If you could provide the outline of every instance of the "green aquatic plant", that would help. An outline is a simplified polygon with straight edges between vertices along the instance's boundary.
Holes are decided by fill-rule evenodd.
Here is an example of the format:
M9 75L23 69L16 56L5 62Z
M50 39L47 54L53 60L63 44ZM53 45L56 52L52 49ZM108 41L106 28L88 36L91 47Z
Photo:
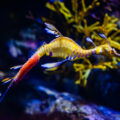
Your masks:
M68 5L66 1L62 2L58 0L57 0L53 2L47 2L46 5L47 8L52 11L53 14L58 14L62 19L61 24L62 22L65 24L62 24L62 28L64 28L66 36L70 36L73 35L75 39L75 41L79 41L80 43L84 43L84 46L83 46L85 49L92 48L95 46L99 46L106 43L110 45L113 48L119 51L120 49L120 30L117 23L119 22L119 19L116 17L107 13L104 14L102 18L101 16L99 19L96 17L91 17L92 13L93 15L92 11L94 11L94 9L100 6L101 2L102 1L96 0L92 0L91 4L84 0L77 1L79 0L70 0ZM119 67L118 63L120 62L120 58L110 55L106 54L105 56L101 56L97 57L96 58L98 62L96 63L94 63L89 57L82 59L84 58L80 58L83 60L81 62L77 61L74 64L73 62L73 67L75 71L79 77L78 78L75 82L77 84L81 84L79 85L86 86L87 84L87 80L90 74L93 69L100 69L106 71L104 70L114 69L118 69ZM51 19L54 20L54 18L52 18L52 14L51 13L51 17L48 19L44 18L42 19L45 21L49 21L49 19ZM85 41L87 37L89 37L91 41L88 41L91 43L89 43ZM54 21L54 24L58 24L56 20L56 22ZM98 35L99 32L102 35ZM74 35L72 34L75 33Z

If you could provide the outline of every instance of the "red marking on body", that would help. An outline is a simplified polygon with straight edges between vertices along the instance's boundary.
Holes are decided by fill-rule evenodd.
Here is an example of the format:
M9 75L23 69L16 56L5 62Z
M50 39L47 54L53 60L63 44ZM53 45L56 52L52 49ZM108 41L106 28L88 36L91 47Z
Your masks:
M35 54L29 59L28 60L22 67L17 74L14 79L15 82L20 82L18 81L22 80L22 78L35 66L39 61L40 57L37 53Z

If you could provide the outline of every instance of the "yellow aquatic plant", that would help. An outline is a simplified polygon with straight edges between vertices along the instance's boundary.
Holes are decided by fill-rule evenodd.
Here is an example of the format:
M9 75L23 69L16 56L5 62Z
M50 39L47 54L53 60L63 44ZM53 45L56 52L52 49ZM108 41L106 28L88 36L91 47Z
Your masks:
M64 18L66 25L71 26L71 28L67 29L66 30L68 34L66 35L71 35L74 29L75 33L75 40L78 41L81 37L80 43L84 43L85 46L82 47L86 48L93 48L92 44L88 44L85 40L85 38L90 37L93 41L91 42L94 42L94 45L99 46L106 43L110 44L111 47L114 48L119 51L120 49L120 28L119 30L118 25L119 20L118 18L112 15L111 16L107 13L104 14L103 18L99 19L92 18L94 19L93 23L92 20L90 23L89 19L92 10L93 10L101 4L99 0L92 0L91 4L89 5L85 3L88 1L82 0L71 0L69 1L71 5L72 6L68 6L65 2L62 2L58 0L57 0L52 3L48 2L46 3L46 7L55 13L59 14L60 16ZM108 70L109 69L118 69L119 67L118 63L120 62L120 58L110 55L105 54L107 55L105 56L100 56L96 58L98 60L97 64L96 64L89 59L89 57L84 59L83 58L81 63L77 62L73 63L73 67L75 71L79 76L75 83L84 86L88 85L87 84L87 80L89 76L91 71L94 69ZM105 35L107 37L99 37L101 36L97 34L100 33L101 33ZM46 21L46 19L43 20ZM57 25L57 20L56 23Z

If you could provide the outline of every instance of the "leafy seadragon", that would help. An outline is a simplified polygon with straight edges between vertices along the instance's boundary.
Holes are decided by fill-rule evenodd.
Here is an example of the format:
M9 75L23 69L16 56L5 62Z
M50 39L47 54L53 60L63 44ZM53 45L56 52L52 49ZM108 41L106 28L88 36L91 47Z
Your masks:
M62 34L53 26L47 23L45 24L50 32L50 30L54 32L59 36L50 42L50 43L42 45L25 63L21 66L12 67L12 69L19 68L21 68L20 69L16 75L15 76L15 77L8 79L9 78L1 80L3 81L1 82L5 82L10 81L10 83L7 89L3 95L2 94L1 101L5 95L10 87L11 87L13 83L16 83L22 80L25 75L38 63L41 58L45 55L53 57L63 58L64 60L59 62L53 63L47 63L43 65L42 66L42 67L49 68L53 68L60 65L65 62L69 60L73 60L80 59L82 57L87 57L94 54L113 54L120 57L120 53L119 55L115 50L116 49L111 48L109 44L108 43L98 46L95 47L91 49L85 50L87 49L84 49L75 42L75 41L68 37L62 36Z

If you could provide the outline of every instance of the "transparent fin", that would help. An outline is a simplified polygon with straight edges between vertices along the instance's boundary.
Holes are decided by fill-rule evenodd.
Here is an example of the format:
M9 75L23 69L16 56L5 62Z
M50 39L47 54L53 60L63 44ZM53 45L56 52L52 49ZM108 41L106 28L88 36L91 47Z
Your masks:
M58 67L53 67L55 68L50 68L44 70L46 71L54 71L58 69Z
M75 57L70 56L68 57L67 58L63 60L58 62L48 63L43 64L40 66L47 69L57 67L67 62L68 61L72 60L76 57L74 56Z
M120 57L120 54L118 53L117 52L114 48L112 48L113 54L118 57Z
M17 70L15 69L19 69L23 66L21 65L16 65L18 66L14 66L9 69Z
M45 23L46 27L45 29L48 33L56 35L56 37L58 37L63 36L57 28L53 25L49 23L45 22L44 25Z
M90 37L86 37L86 41L90 43L95 47L96 47L95 43L93 41Z
M106 35L102 33L98 33L99 36L104 39L107 39Z
M1 81L3 84L7 83L11 81L11 78L6 78Z
M68 59L66 59L59 62L56 62L43 64L42 63L41 67L45 68L49 69L47 68L52 68L57 67L68 61Z

